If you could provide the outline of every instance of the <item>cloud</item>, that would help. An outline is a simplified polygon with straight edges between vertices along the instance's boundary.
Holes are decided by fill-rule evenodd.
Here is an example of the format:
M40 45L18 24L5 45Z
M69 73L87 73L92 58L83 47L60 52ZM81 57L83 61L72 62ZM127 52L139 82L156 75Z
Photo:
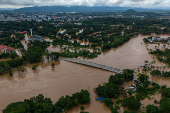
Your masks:
M0 0L0 8L5 8L9 7L9 8L13 7L16 8L23 7L40 6L55 6L59 5L64 6L114 6L131 7L142 7L147 8L156 7L154 8L161 7L169 7L168 5L170 2L170 0Z

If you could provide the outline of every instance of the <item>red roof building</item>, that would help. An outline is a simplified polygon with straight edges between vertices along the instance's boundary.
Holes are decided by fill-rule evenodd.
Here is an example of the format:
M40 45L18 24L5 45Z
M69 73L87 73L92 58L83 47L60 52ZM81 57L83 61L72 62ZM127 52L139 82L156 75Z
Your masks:
M11 47L7 47L7 51L13 51L15 49Z
M5 45L0 45L0 50L7 48L5 46Z

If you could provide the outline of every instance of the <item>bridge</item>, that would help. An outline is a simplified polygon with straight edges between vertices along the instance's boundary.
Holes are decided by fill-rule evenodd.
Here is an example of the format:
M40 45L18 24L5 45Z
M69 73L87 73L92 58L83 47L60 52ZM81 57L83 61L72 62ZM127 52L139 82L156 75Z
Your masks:
M60 58L60 60L62 60L75 63L81 64L93 67L101 69L112 72L117 73L123 73L123 70L122 69L118 69L113 67L106 66L101 64L96 63L83 60L70 58Z

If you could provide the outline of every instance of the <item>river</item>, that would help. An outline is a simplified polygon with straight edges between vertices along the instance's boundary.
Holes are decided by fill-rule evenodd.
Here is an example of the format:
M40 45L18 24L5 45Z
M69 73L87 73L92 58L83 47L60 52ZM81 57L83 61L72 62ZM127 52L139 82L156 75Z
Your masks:
M22 101L25 99L42 94L46 97L50 97L54 103L63 95L70 95L74 93L78 92L82 89L87 89L90 93L91 100L90 104L84 104L85 110L91 113L111 113L110 109L102 103L95 100L97 97L93 90L100 84L107 82L110 75L114 74L114 73L95 68L90 67L78 64L76 64L64 61L56 61L55 64L56 64L54 70L51 66L51 62L44 63L40 63L37 70L31 70L32 64L28 64L26 67L26 71L20 74L16 71L14 71L14 75L12 77L7 74L0 76L0 95L1 99L0 104L0 110L4 109L7 105L13 102ZM143 38L145 38L148 36L139 36L133 38L122 46L112 49L107 52L103 53L96 58L88 60L89 59L84 59L86 60L122 69L128 69L126 68L133 69L138 67L141 65L143 65L145 60L152 61L153 55L148 54L147 47L143 43ZM165 85L170 86L170 79L158 78L150 76L152 80L162 85L167 84ZM68 113L80 113L79 108L80 105L69 110ZM141 101L146 107L148 99ZM124 112L122 108L118 111L121 113ZM126 84L122 84L128 87L131 83ZM158 62L156 63L158 64L164 65ZM150 101L151 104L154 101Z

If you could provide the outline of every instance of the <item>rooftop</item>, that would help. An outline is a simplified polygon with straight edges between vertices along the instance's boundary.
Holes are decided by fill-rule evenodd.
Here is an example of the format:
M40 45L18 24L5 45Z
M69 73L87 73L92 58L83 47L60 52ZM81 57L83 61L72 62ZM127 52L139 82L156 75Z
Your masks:
M5 45L0 45L0 49L5 49Z

